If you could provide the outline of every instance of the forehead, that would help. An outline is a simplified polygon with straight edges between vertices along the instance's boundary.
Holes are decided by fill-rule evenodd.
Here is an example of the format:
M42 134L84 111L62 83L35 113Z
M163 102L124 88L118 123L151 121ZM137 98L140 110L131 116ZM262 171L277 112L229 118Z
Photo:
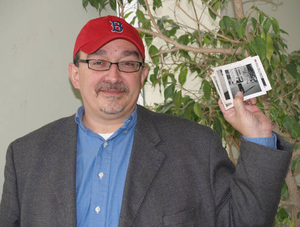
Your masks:
M93 55L101 56L118 55L122 57L131 56L132 56L138 59L142 58L142 57L137 47L132 43L126 40L121 39L117 39L107 43L100 48L96 51L93 53L87 55L90 56L95 56Z

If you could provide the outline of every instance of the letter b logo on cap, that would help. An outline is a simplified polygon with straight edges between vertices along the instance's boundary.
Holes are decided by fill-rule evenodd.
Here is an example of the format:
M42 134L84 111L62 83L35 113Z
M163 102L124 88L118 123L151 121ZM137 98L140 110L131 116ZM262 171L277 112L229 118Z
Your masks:
M123 30L123 26L121 22L117 21L110 21L112 25L112 32L118 32L119 33L123 32L124 28Z

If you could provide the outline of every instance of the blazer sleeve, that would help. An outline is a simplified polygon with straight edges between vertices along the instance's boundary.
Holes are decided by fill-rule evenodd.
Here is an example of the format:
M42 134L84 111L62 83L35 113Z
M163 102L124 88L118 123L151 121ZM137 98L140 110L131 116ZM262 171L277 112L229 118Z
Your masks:
M20 215L19 211L20 211L18 199L18 192L16 176L16 172L14 164L13 154L13 150L11 145L10 145L7 152L6 159L6 163L4 173L5 182L4 180L2 199L0 205L0 227L16 227L20 226L20 220L19 222Z
M293 146L278 136L278 142L277 144L278 150L270 148L257 144L242 139L240 150L241 154L237 163L235 172L230 176L226 177L223 170L225 169L221 158L217 157L218 153L212 152L211 155L211 169L210 169L212 189L214 194L216 211L216 226L220 227L231 226L261 226L265 227L272 226L280 199L281 192L281 188L288 170L292 154ZM226 184L227 179L229 183L227 188L220 187L221 184Z

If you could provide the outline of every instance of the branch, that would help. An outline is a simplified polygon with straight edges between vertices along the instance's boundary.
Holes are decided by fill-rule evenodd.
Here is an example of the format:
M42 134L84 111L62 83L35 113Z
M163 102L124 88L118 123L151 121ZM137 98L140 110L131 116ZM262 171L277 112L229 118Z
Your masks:
M219 19L223 19L222 18L210 5L205 2L206 1L201 0L203 4L205 4L215 15L216 13L216 15Z
M202 37L201 33L200 24L197 24L197 28L198 28L197 30L199 38L199 42L201 47L203 46L202 41ZM197 12L196 8L194 4L194 0L191 0L192 7L196 18L197 18L198 21L199 19L197 13Z
M233 154L232 147L232 142L229 141L227 137L226 136L226 141L228 145L229 151L229 155L230 159L234 164L236 167L236 162Z
M169 38L160 33L158 33L145 29L141 28L137 28L138 31L141 32L149 34L160 38L169 43L173 44L177 49L181 49L194 52L195 53L208 53L206 54L212 53L231 54L240 54L240 51L236 51L235 49L231 49L215 48L199 48L187 46L181 44L176 41Z
M244 11L243 7L242 0L234 0L234 3L236 15L237 19L240 20L245 17L244 15Z
M280 200L280 204L286 206L292 206L292 203L288 201L286 201Z
M187 13L185 12L187 11L183 10L179 4L178 2L176 5L176 6L181 9L182 12L192 20L203 27L209 32L215 35L216 36L218 36L232 43L240 43L240 41L231 39L218 33L217 33L210 29L202 23L199 21L197 21L193 18Z
M298 84L294 89L283 96L276 99L274 102L277 102L278 100L283 98L294 92L296 89L300 88L300 87Z
M145 0L146 8L147 6L147 11L152 23L159 34L163 35L159 28L159 27L155 21L155 20L150 10L150 9L149 5L148 0Z
M292 220L296 221L295 222L295 226L300 226L300 219L297 218L298 211L299 213L300 211L300 195L298 192L298 188L295 177L293 176L291 166L290 166L285 180L288 188L289 196L289 202L291 203L292 213Z
M292 159L292 160L296 159L296 156L297 158L300 154L300 150L293 152Z
M124 6L121 1L122 0L117 0L121 10L120 11L120 15L123 19L124 17Z

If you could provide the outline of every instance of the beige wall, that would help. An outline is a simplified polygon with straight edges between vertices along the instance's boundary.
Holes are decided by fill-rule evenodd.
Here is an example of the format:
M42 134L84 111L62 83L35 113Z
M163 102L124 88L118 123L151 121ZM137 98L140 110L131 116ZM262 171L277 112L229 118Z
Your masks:
M90 7L87 13L81 6L81 0L31 0L21 1L1 0L0 7L0 50L1 48L0 63L1 76L0 103L1 108L0 115L0 136L1 140L0 147L0 196L2 193L3 177L6 149L11 141L58 118L73 114L81 103L75 96L73 92L69 81L67 69L68 63L72 61L73 46L77 35L82 26L90 19L99 16L97 11Z

